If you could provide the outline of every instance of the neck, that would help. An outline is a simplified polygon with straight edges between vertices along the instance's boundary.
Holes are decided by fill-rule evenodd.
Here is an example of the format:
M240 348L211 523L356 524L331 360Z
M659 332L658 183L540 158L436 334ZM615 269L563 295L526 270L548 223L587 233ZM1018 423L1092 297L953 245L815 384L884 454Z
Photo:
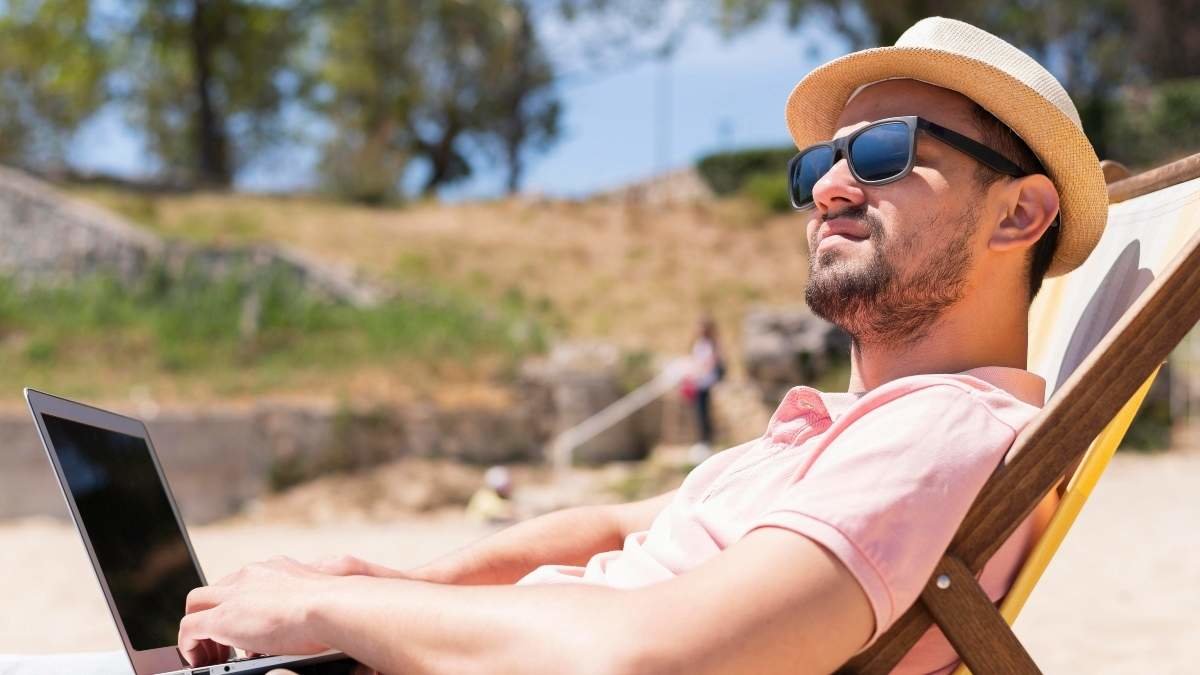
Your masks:
M851 349L851 368L849 392L867 391L893 380L910 375L940 373L956 373L983 366L1003 366L1023 369L1027 367L1028 311L1018 303L994 303L977 297L975 302L963 301L948 309L920 339L902 345L856 340Z

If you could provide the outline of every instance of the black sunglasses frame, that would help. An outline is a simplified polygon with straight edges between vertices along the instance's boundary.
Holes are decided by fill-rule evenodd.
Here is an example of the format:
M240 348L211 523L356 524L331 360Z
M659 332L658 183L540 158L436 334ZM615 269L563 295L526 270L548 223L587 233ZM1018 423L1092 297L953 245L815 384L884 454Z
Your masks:
M810 208L814 203L812 196L803 203L797 203L793 177L805 155L820 148L830 148L833 152L830 169L843 157L847 159L848 168L856 181L864 185L878 186L897 181L907 176L915 166L917 130L924 131L934 138L969 156L995 171L1014 177L1029 175L1025 170L996 151L966 136L918 116L900 116L878 120L847 135L827 142L815 144L804 149L789 160L787 173L789 197L794 208L798 210ZM860 135L880 126L897 122L905 124L908 130L908 160L906 166L894 176L875 180L868 180L861 177L855 168L850 151L853 143Z

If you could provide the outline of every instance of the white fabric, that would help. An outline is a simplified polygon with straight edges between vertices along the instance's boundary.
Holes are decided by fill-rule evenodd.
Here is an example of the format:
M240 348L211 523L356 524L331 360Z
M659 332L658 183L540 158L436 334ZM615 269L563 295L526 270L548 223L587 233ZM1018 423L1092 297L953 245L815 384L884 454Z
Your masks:
M691 356L693 379L696 389L709 389L718 382L717 365L717 357L714 344L711 340L701 337L694 342Z

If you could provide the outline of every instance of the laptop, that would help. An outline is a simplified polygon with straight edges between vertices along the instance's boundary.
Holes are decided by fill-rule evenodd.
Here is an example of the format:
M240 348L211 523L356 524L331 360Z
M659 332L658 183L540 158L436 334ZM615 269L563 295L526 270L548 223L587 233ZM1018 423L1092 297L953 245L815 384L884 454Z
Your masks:
M26 388L25 397L135 674L140 675L192 675L259 674L276 667L295 667L347 658L334 651L308 656L266 656L233 659L225 663L190 668L177 648L178 631L188 591L206 583L146 428L141 421Z

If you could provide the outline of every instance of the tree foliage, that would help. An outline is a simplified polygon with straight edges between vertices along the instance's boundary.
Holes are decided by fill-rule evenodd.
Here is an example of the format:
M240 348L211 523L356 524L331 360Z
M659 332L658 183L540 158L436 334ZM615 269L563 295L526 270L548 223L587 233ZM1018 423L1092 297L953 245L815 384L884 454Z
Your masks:
M732 34L765 21L783 21L793 28L811 17L823 17L855 48L892 44L907 27L928 16L944 16L964 20L999 35L1036 58L1059 78L1076 104L1087 133L1100 156L1139 163L1163 161L1167 156L1149 157L1134 144L1143 137L1190 138L1193 124L1163 111L1152 118L1161 126L1147 128L1148 119L1134 120L1138 108L1144 109L1148 100L1176 100L1186 85L1179 82L1200 75L1200 0L1142 0L1135 6L1126 0L1024 0L1018 3L1000 3L978 0L719 0L719 24ZM1156 94L1157 87L1170 82L1167 90Z
M0 17L0 160L18 165L45 168L64 163L67 142L83 121L93 114L104 103L104 80L107 62L103 48L89 29L92 14L88 0L8 0Z
M306 31L304 7L251 0L140 0L124 5L133 18L127 37L118 44L122 89L119 94L137 128L144 133L150 151L169 173L187 183L220 186L230 185L237 170L282 135L281 114L284 104L299 93L291 61Z
M140 136L161 178L178 185L228 187L245 165L274 148L296 141L289 126L307 110L323 117L331 133L321 149L321 177L334 191L371 202L396 197L406 176L423 172L420 191L426 194L471 175L478 164L487 160L502 166L509 191L517 190L529 159L558 138L561 109L555 86L557 74L541 44L536 13L526 0L137 0L114 4L91 0L0 0L0 159L41 168L63 163L71 134L108 102L120 107ZM102 30L93 30L98 11L103 11Z
M328 3L322 13L328 41L320 69L316 101L336 130L324 149L323 166L326 179L337 190L370 201L396 196L401 178L414 162L425 173L419 190L425 194L472 175L472 159L491 151L506 165L508 190L517 189L529 154L546 147L556 138L561 107L554 87L555 73L539 42L530 10L522 0L368 0L357 3Z
M1200 145L1193 131L1200 69L1200 0L1142 0L1135 11L1129 0L1024 0L1019 3L952 0L714 0L710 2L627 0L129 0L0 0L0 160L38 168L62 166L74 132L106 104L122 107L163 178L184 185L229 186L244 167L274 148L296 143L293 124L322 118L319 177L333 192L370 202L401 197L405 184L425 195L479 173L484 166L502 173L507 190L518 190L530 161L561 136L561 81L668 56L691 27L706 21L731 35L768 20L795 27L815 18L828 22L853 48L890 43L919 19L933 14L961 18L1004 37L1045 64L1066 86L1100 155L1145 166Z

